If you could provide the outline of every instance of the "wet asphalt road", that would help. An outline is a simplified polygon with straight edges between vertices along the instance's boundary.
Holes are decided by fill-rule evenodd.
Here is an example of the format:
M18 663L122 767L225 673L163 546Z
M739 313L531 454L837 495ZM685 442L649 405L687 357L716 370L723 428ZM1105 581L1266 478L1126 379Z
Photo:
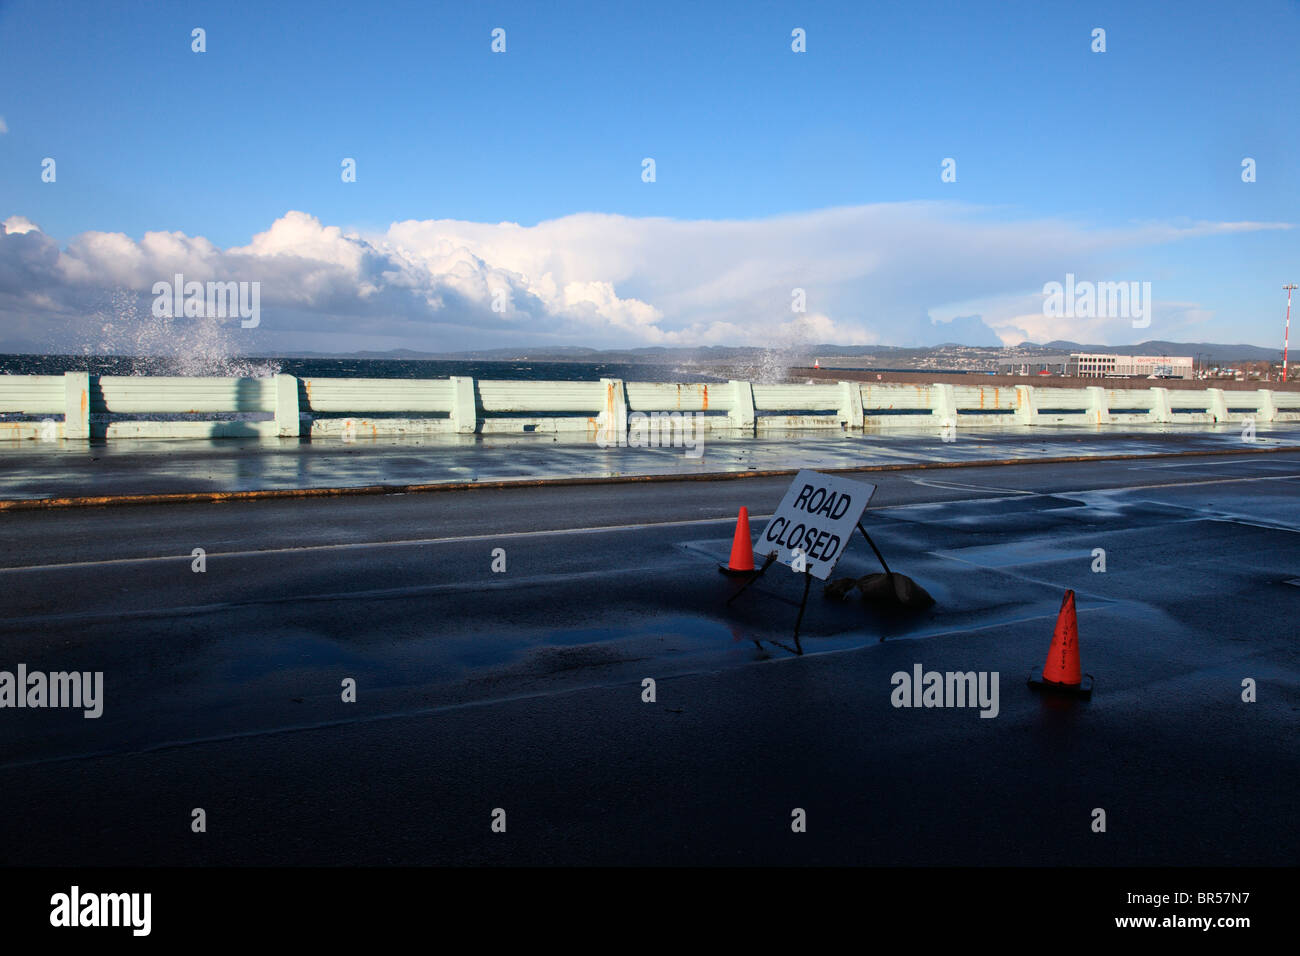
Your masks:
M728 610L723 603L736 585L713 570L729 548L736 507L748 505L757 535L787 479L478 491L314 501L273 501L5 514L0 522L0 669L103 671L104 713L0 709L0 841L6 864L407 863L1291 864L1296 856L1300 598L1300 453L1253 456L1010 466L862 476L879 486L866 522L893 567L915 577L939 599L934 610L903 619L812 596L800 658L785 650L802 586L778 568ZM1023 682L1042 665L1064 588L1077 590L1083 664L1098 688L1088 703L1037 698ZM983 719L976 708L894 708L891 675L924 670L998 672L998 716ZM874 571L871 553L856 541L840 566L849 575ZM192 809L206 810L207 833L191 833ZM793 809L806 811L807 833L791 832ZM1242 702L1242 679L1256 681L1258 701ZM340 700L343 680L356 680L356 703ZM506 810L506 833L491 831L494 809ZM657 681L655 703L642 702L645 677ZM193 572L193 548L205 549L206 571ZM1106 810L1106 832L1092 832L1096 808ZM499 547L507 570L491 570Z
M946 443L937 427L878 430L761 431L758 437L728 437L726 432L711 434L696 448L601 447L582 435L497 434L459 436L338 439L123 440L87 442L5 442L0 451L0 499L191 493L513 481L524 482L635 476L690 476L806 468L817 470L921 464L938 465L1008 459L1020 460L1242 450L1242 425L1227 423L1220 425L1005 426L961 429ZM1255 437L1260 448L1300 447L1300 422L1260 424Z

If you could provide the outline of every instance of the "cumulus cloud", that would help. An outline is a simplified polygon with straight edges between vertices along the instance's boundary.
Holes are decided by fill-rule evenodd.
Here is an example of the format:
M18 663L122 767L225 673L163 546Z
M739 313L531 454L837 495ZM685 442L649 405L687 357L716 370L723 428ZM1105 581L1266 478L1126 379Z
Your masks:
M232 342L240 351L306 349L321 351L399 348L439 351L500 345L575 344L598 346L745 344L930 344L949 340L981 344L1067 337L1101 342L1122 332L1101 322L1090 328L1044 317L1040 289L1068 272L1104 280L1103 266L1128 250L1222 234L1286 227L1275 223L1140 224L1122 229L1095 230L1056 220L1007 221L991 210L954 203L905 202L830 209L750 221L679 220L582 213L531 225L407 219L375 232L325 224L307 212L289 211L244 245L222 249L207 239L178 232L149 232L137 240L120 233L86 232L60 244L23 216L9 216L0 239L0 349L72 350L131 347L102 337L151 322L152 285L182 273L187 281L255 281L261 283L261 323L255 330L236 330ZM1205 320L1192 303L1170 312L1189 324Z

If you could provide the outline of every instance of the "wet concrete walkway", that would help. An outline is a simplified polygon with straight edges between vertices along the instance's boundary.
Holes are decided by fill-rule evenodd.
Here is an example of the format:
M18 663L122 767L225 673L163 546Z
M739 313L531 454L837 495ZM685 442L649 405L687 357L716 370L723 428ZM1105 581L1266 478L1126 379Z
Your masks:
M0 449L0 500L96 496L231 492L285 489L529 481L640 476L693 476L808 468L822 470L862 467L1014 460L1274 449L1300 446L1300 422L1259 427L1254 445L1244 443L1240 425L1204 426L1011 427L958 430L953 442L944 442L936 429L892 430L887 432L813 431L765 433L758 437L707 437L696 458L682 448L600 448L595 442L541 435L483 435L425 438L313 439L190 441L137 440L51 445L34 442L8 443Z

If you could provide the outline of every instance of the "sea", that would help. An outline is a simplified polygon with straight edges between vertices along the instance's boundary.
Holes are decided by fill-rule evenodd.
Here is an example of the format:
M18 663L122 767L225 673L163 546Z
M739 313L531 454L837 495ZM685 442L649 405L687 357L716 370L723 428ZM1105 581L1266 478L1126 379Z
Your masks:
M432 379L460 376L491 380L593 380L615 378L631 381L689 382L722 382L748 369L734 370L688 364L664 365L647 364L510 361L470 361L362 358L300 357L229 357L197 363L191 358L149 356L101 355L92 356L5 354L0 355L0 374L58 375L68 371L87 371L94 375L121 376L207 375L262 378L282 373L302 378L337 377L341 378Z

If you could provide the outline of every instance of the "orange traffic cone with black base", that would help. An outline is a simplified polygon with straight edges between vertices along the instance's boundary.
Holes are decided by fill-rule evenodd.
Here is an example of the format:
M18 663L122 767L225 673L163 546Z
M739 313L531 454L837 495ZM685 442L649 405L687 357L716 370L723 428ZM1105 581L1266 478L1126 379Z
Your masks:
M1041 679L1029 677L1029 684L1033 689L1076 697L1089 698L1093 687L1093 676L1082 674L1079 654L1077 617L1074 590L1067 590L1062 601L1053 637L1042 673Z
M739 511L729 562L727 566L719 566L719 572L735 576L746 576L755 574L752 543L747 507L742 506Z

